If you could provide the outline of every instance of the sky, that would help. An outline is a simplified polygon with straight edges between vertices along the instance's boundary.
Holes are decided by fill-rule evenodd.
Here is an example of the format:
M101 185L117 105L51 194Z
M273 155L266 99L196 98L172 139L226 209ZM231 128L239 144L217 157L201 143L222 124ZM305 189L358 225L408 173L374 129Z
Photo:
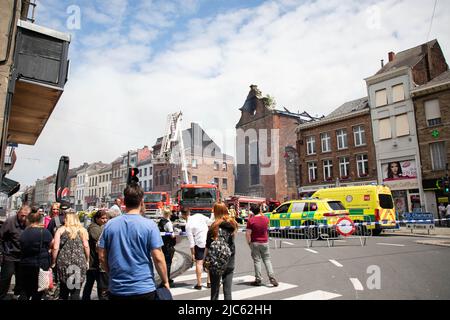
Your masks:
M367 91L364 79L376 73L380 67L380 60L388 61L388 51L399 52L437 38L448 61L450 52L450 0L398 0L362 1L334 0L273 0L269 1L239 0L37 0L34 23L71 34L69 53L70 65L69 77L62 96L35 145L21 145L16 149L17 162L8 177L20 182L22 186L34 184L36 180L55 173L61 156L69 156L71 167L98 161L109 163L129 150L154 145L156 138L164 134L168 114L182 110L184 129L193 121L201 125L226 153L235 156L235 127L240 117L240 111L252 84L256 84L263 94L274 97L278 109L286 108L293 112L308 112L313 115L326 115L345 102L367 96Z

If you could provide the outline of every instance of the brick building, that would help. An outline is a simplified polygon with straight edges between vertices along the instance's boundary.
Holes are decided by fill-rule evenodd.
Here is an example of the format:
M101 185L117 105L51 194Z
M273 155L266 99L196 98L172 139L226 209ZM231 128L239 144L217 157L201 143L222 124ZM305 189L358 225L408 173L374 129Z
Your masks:
M173 163L161 163L155 162L153 165L153 191L167 191L174 195L178 189L181 183L187 182L197 184L217 184L224 198L234 194L234 158L221 152L221 149L207 134L197 123L191 123L191 128L182 131L182 136L184 147L184 153L187 167L188 181L184 181L183 174L179 157L179 148L175 143L172 147L173 153L175 157ZM162 137L158 138L153 148L154 155L159 155L162 141Z
M421 86L433 80L448 69L445 58L437 40L433 40L398 53L388 52L389 62L385 65L374 75L366 79L371 114L373 135L377 160L378 182L386 185L391 189L396 209L398 213L412 212L418 210L425 210L430 208L429 201L433 200L430 193L425 194L422 182L422 168L415 113L411 92Z
M236 161L237 165L236 184L236 193L243 195L270 198L283 201L297 197L297 186L299 182L298 161L296 146L296 127L301 123L313 120L307 113L293 113L287 110L283 111L274 109L270 96L263 97L256 85L252 85L244 104L240 109L241 117L236 126L237 137L236 146Z
M374 146L372 136L370 113L367 97L345 103L336 109L327 116L319 120L299 125L297 129L297 145L300 161L300 183L299 192L300 196L308 196L318 189L340 186L364 185L377 182L377 175Z
M446 167L450 162L450 71L446 71L429 82L412 90L411 94L414 104L416 122L420 154L422 165L422 182L427 204L426 209L427 212L432 212L437 216L437 209L438 203L447 203L448 199L436 185L436 180L445 176L448 172Z

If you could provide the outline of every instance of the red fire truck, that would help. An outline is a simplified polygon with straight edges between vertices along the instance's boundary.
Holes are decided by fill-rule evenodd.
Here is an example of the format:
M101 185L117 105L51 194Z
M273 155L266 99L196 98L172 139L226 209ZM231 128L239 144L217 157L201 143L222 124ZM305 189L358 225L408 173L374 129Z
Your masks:
M182 184L177 192L177 200L179 207L179 211L184 209L188 209L193 213L201 213L209 217L211 216L211 213L215 203L221 198L220 192L216 184Z
M173 212L177 212L177 206L172 200L168 192L144 192L144 198L145 212L146 216L150 217L161 218L162 214L164 208L169 208Z

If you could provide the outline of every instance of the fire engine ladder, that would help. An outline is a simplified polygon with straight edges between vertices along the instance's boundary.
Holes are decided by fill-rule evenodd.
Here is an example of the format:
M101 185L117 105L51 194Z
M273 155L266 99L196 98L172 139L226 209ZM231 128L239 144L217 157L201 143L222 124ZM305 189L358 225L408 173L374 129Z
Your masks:
M160 155L166 162L173 161L172 142L178 142L180 157L184 180L187 184L188 180L188 176L185 155L184 146L181 129L182 111L168 115L166 133L163 138L161 148Z

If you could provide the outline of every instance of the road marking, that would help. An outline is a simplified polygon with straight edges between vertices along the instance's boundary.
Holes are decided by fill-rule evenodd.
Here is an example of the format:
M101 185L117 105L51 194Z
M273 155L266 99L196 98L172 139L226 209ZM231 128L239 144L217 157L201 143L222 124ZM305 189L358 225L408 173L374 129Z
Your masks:
M340 242L348 242L345 240L335 240L333 241Z
M198 290L193 288L194 284L188 284L181 287L177 287L169 289L171 290L172 296L182 295L185 294L198 292L202 292L204 290ZM236 283L249 282L254 281L255 277L253 276L247 275L245 276L237 277L233 279L233 282ZM206 289L206 286L204 285L203 289Z
M251 288L233 292L232 295L233 300L240 300L252 298L264 295L287 290L297 287L297 285L290 284L284 283L279 283L278 287L268 286L263 286ZM194 300L209 300L211 296L200 298ZM223 294L219 294L219 300L223 300L224 298Z
M293 246L294 244L290 242L283 241L282 243L286 244L291 245Z
M353 285L355 290L359 291L363 291L364 289L360 281L356 278L350 278L350 282L351 281Z
M403 247L406 246L402 244L398 244L382 243L375 243L378 245L393 246Z
M344 266L335 260L330 259L329 261L333 264L338 267L342 267Z
M339 297L343 296L342 295L324 291L320 290L319 290L296 296L283 299L281 300L330 300Z
M195 273L193 274L179 276L175 278L174 279L175 282L181 282L193 280L196 280L197 277ZM203 278L207 277L207 273L202 273L201 277Z
M318 252L314 250L310 249L305 249L305 250L310 252L313 253L318 254Z

